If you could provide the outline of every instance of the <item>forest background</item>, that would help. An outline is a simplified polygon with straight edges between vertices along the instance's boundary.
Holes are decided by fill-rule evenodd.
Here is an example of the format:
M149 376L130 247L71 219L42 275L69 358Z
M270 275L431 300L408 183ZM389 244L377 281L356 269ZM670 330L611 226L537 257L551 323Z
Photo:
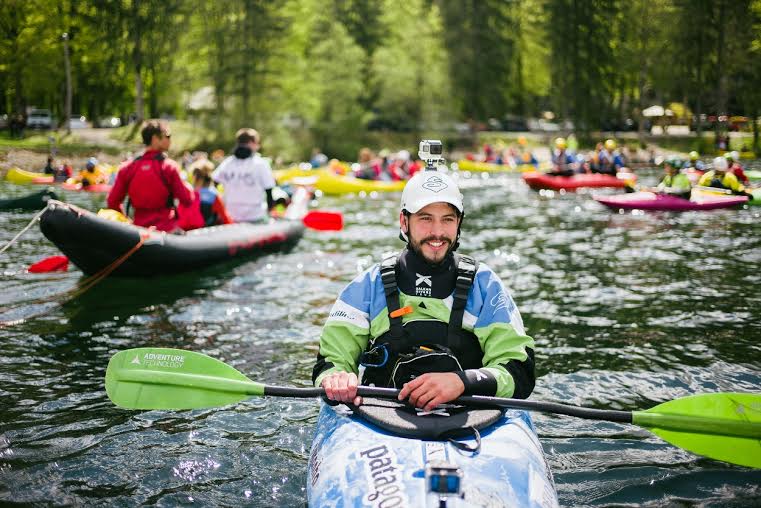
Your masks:
M761 0L255 0L218 0L210 3L185 0L4 0L0 5L0 115L27 111L32 107L50 109L62 126L72 111L96 122L116 116L123 121L160 117L186 119L206 133L198 145L229 146L236 128L251 125L265 134L265 148L303 160L316 145L332 156L353 160L358 148L380 132L403 133L413 139L432 132L447 140L478 129L523 129L530 118L547 119L583 138L598 130L634 130L642 137L653 120L690 126L699 148L704 148L704 130L720 135L734 126L753 132L752 147L759 154L758 118L761 113ZM642 112L652 105L671 106L671 118L645 119Z

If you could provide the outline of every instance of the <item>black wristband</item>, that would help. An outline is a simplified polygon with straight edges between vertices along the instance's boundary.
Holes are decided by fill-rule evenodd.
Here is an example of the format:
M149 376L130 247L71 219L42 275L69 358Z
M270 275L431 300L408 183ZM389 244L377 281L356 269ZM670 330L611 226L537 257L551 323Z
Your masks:
M483 395L492 396L496 394L497 388L497 382L495 377L486 369L468 369L468 370L456 372L462 381L465 387L464 395Z

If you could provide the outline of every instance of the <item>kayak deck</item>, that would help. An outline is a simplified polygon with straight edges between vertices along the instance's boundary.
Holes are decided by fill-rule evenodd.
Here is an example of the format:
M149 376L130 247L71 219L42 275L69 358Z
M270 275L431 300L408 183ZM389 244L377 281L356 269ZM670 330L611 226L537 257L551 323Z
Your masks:
M563 190L573 191L579 188L603 188L607 187L616 188L623 188L629 183L636 181L636 176L632 173L619 173L615 176L602 174L580 174L566 177L550 175L538 172L529 172L522 175L523 179L529 187L535 190L541 190L545 189L558 191Z
M610 208L629 210L634 209L658 211L691 211L721 209L739 205L747 202L747 197L741 196L731 196L702 193L693 191L693 195L689 200L672 196L650 192L640 192L628 194L609 196L592 196L596 201Z
M231 260L287 249L296 244L303 234L304 226L302 220L278 219L265 224L248 224L244 223L216 226L190 231L183 235L175 235L105 219L83 209L56 201L50 201L40 220L41 232L87 275L97 273L131 250L145 236L145 242L115 269L112 275L131 276L152 276L193 271Z
M495 424L481 431L481 447L478 453L463 452L448 441L436 440L426 441L392 435L352 415L342 414L330 406L324 404L319 416L309 462L307 493L310 507L341 506L345 507L380 506L438 507L438 495L426 492L424 473L426 463L441 460L458 465L463 472L462 485L463 498L448 498L446 507L491 506L551 507L558 505L554 484L529 414L523 411L510 410ZM474 446L475 438L457 439ZM433 415L425 418L443 418Z

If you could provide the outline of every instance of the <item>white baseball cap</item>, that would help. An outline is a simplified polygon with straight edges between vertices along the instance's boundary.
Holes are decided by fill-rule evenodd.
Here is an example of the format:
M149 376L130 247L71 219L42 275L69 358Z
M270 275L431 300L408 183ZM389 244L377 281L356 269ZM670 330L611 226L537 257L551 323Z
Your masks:
M455 181L448 175L439 171L425 170L416 173L406 184L402 194L401 209L414 214L431 203L442 202L451 204L462 214L464 210L463 197Z

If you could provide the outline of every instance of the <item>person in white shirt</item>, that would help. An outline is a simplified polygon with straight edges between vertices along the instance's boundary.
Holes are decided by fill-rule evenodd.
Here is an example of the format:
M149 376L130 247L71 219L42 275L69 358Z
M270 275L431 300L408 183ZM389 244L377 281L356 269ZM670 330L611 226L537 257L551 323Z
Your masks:
M267 218L267 211L274 206L272 191L276 184L269 161L260 156L258 152L260 145L260 137L258 132L251 128L242 128L236 134L237 145L232 156L227 157L212 174L212 179L224 186L223 200L230 217L236 222L260 222ZM264 200L266 195L266 207Z

